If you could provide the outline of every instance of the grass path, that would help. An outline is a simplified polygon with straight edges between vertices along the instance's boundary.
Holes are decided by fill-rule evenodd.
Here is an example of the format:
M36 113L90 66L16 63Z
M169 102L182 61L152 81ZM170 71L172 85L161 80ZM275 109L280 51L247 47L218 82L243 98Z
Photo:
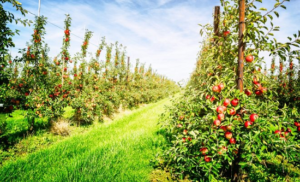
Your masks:
M159 128L157 124L159 116L164 110L164 106L170 104L169 98L161 101L139 109L129 115L123 117L107 124L100 125L88 132L75 136L69 138L48 148L29 155L25 158L20 159L13 162L9 162L0 168L0 181L70 181L74 182L77 181L124 181L128 182L137 181L149 181L150 174L153 169L148 163L155 155L165 141L163 137L156 134Z

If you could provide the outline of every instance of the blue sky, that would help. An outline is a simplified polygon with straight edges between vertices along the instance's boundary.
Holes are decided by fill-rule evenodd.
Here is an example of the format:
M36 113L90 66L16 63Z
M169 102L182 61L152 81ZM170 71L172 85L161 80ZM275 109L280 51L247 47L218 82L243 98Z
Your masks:
M220 5L220 0L41 0L41 15L48 17L48 21L64 28L65 14L70 14L72 18L71 32L81 37L84 37L84 27L95 33L91 41L94 45L89 46L89 51L94 54L101 37L105 36L108 42L113 42L117 41L127 47L127 56L130 56L132 61L139 58L141 62L152 65L157 72L177 81L188 79L195 66L198 50L202 39L199 34L199 28L198 24L212 23L213 6ZM285 3L287 10L279 9L280 18L275 20L273 24L281 26L281 32L276 32L275 37L280 41L287 41L286 37L298 32L300 29L300 0L293 0ZM59 53L62 43L63 31L52 24L47 24L45 40L48 44L50 48L50 56L53 57ZM21 25L10 25L21 31L20 36L15 36L14 40L16 44L16 48L11 49L12 54L16 55L18 48L24 48L32 33L32 27L24 27ZM18 0L22 3L23 7L33 13L37 14L38 4L38 0ZM73 55L81 49L82 40L72 35L71 36L71 46L70 50ZM275 0L264 0L263 4L257 2L257 7L264 7L271 9L274 4ZM25 18L34 20L34 15L28 14ZM12 9L10 5L5 5L5 8ZM269 65L270 59L266 57L266 61ZM104 60L104 55L103 53L100 60ZM18 13L16 17L21 17Z

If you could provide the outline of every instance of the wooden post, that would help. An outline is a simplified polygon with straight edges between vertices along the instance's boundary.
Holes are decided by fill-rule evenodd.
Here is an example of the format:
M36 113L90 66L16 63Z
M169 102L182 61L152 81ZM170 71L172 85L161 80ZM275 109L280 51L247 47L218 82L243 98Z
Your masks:
M244 52L246 44L245 44L243 40L244 36L245 26L245 0L239 0L239 32L238 49L238 64L237 77L238 75L237 84L237 89L239 89L242 93L243 89L243 76L244 58Z
M214 36L219 36L219 30L220 16L220 6L215 6L214 9Z

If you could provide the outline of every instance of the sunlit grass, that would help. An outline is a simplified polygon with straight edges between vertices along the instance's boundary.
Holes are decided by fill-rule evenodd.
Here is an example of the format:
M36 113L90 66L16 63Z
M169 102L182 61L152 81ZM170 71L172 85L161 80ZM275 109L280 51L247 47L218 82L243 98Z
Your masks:
M16 161L7 162L0 170L0 177L1 181L149 181L149 176L152 170L153 170L149 162L156 154L165 141L164 138L156 133L160 127L157 124L159 114L163 112L164 105L170 103L167 99L154 104L150 104L146 107L138 109L132 114L123 117L107 124L99 125L87 132L73 136L48 148L29 155L25 158L20 159Z

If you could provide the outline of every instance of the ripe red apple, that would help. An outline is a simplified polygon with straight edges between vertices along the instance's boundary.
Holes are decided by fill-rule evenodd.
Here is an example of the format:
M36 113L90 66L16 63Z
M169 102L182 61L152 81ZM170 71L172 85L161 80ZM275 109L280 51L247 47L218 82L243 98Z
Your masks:
M221 121L217 119L216 120L215 119L213 123L215 126L219 126L221 123Z
M231 139L232 137L232 133L228 131L226 132L225 133L225 138L227 139Z
M63 86L60 84L57 86L60 88Z
M68 29L63 32L67 35L71 34L70 33Z
M300 132L300 127L299 128L298 126L297 131Z
M9 64L12 64L12 62L13 61L9 60Z
M208 95L207 94L206 99L210 99L210 95Z
M19 87L23 87L23 84L21 83L20 82Z
M263 94L264 93L260 90L256 90L255 93L258 97L259 96Z
M65 66L64 71L67 71L67 68Z
M74 77L77 77L77 74L74 74Z
M43 71L43 75L46 75L47 73L47 71Z
M290 133L291 131L290 127L289 129L288 127L286 131Z
M224 106L218 106L216 110L218 114L219 113L223 113L226 109L226 107Z
M220 83L218 86L220 91L222 91L224 88L225 87L223 83Z
M249 118L251 122L255 122L256 119L258 119L258 115L254 113L255 114L251 114Z
M255 84L259 83L257 78L255 76L253 79L253 84Z
M227 131L227 127L225 126L220 126L220 130L221 129L226 132Z
M68 42L69 40L68 36L65 40L65 42Z
M65 57L65 60L68 61L70 59L67 57Z
M219 93L220 91L219 87L217 86L213 86L212 89L213 92L215 92Z
M213 95L210 100L212 103L215 99L215 97Z
M186 140L186 138L184 137L182 139L184 143Z
M206 162L210 162L211 160L211 158L207 156L204 156L205 163Z
M236 144L236 139L234 138L232 138L229 140L230 144Z
M252 62L254 58L252 55L248 55L247 57L246 55L246 62Z
M225 117L226 116L222 113L219 113L221 114L217 114L219 115L217 116L220 121L223 121Z
M230 33L230 31L224 31L223 33L224 37L227 37Z
M226 98L223 103L223 105L227 107L230 103L230 99Z
M300 122L296 122L295 120L294 124L296 127L300 127Z
M277 130L273 133L276 134L281 134L281 131L279 130Z
M231 101L231 105L235 107L236 106L238 105L238 101L240 101L236 98Z
M186 138L190 141L193 139L190 137Z
M60 62L56 62L56 65L59 66L60 64Z
M51 94L48 96L51 98L53 98L53 95Z
M245 128L249 129L247 128L252 125L252 122L248 121L247 120L244 124Z
M205 147L206 148L201 148L200 151L202 154L202 155L206 155L208 153L208 149Z
M231 108L229 112L230 114L231 115L235 115L236 113L235 109L233 107L232 110Z
M28 96L30 94L27 92L26 91L25 96Z
M263 92L261 93L266 93L267 92L267 88L266 87L262 87L261 91Z
M250 90L246 89L245 92L245 93L247 96L251 96L252 94Z

